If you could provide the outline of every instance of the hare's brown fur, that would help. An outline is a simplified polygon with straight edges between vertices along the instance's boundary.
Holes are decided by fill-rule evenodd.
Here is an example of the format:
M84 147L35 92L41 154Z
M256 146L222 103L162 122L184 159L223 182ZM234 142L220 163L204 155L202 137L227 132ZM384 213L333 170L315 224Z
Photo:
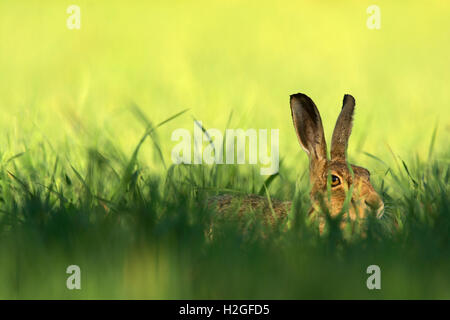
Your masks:
M290 96L291 113L295 130L301 146L309 156L310 181L312 186L310 195L312 207L309 213L327 211L333 216L343 213L344 218L355 220L359 218L364 218L368 209L376 211L378 217L382 217L384 206L383 201L374 189L370 181L370 174L367 169L348 163L346 155L348 143L352 128L355 99L349 95L344 96L342 109L336 123L331 142L331 160L327 156L327 148L321 118L318 110L313 101L304 94L299 93ZM291 208L291 202L284 202L273 199L269 202L267 198L254 195L250 195L239 198L239 215L249 211L260 210L266 215L272 223L274 219L286 217ZM221 195L210 199L209 204L216 206L218 212L224 213L230 209L235 197L231 195ZM343 210L347 196L349 200L347 210ZM320 228L323 229L323 221Z
M208 200L208 205L216 208L218 213L225 214L231 211L235 208L239 218L240 216L249 212L259 212L264 218L265 222L272 224L276 222L276 220L285 218L291 209L292 201L282 201L275 199L270 199L270 203L267 197L252 194L239 197L234 195L225 194L212 197Z

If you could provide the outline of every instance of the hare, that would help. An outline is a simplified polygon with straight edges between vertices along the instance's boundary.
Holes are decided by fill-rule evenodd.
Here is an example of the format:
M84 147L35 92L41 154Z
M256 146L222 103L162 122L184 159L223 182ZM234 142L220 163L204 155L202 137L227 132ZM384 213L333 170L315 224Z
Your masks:
M312 206L309 212L310 216L319 216L320 221L319 228L322 233L325 220L318 215L322 212L328 212L333 218L342 213L344 222L348 218L354 222L357 218L364 218L368 209L376 211L376 217L381 219L384 209L384 203L371 184L369 171L365 168L347 163L346 154L348 143L352 128L353 116L355 105L355 99L349 94L344 95L342 110L338 118L333 132L331 144L331 159L327 159L327 148L320 114L314 102L305 94L299 93L290 96L290 107L294 126L300 145L309 157L309 167L311 187L310 197ZM209 204L215 206L218 212L226 212L232 209L234 203L239 206L239 216L249 211L261 211L271 224L278 218L283 220L291 209L292 204L289 200L284 202L255 195L249 195L239 199L231 195L219 195L210 199ZM347 197L348 206L344 206Z

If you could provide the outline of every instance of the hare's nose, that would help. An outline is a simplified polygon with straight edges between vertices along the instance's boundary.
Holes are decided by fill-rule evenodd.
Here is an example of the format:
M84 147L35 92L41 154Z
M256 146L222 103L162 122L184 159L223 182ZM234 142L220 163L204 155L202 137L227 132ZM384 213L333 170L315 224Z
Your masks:
M366 205L368 205L371 209L376 210L376 216L377 218L381 218L383 216L384 212L384 203L378 195L376 194L377 195L373 195L365 200Z

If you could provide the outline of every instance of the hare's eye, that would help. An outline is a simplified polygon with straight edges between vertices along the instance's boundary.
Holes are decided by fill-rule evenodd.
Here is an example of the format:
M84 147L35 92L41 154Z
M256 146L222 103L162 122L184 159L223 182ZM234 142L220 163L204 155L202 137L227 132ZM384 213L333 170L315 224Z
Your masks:
M334 175L332 175L331 178L331 186L334 187L335 187L341 184L341 182L339 178L340 177L338 177Z

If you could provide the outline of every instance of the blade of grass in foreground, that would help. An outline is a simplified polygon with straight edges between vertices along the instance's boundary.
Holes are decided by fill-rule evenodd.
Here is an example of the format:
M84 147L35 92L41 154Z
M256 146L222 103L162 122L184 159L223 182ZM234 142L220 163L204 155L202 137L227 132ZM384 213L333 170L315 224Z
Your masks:
M146 139L153 131L172 120L178 117L188 111L190 109L185 109L159 123L154 127L148 128L140 140L135 149L131 157L131 158L126 167L123 175L122 180L113 195L112 199L115 199L121 196L122 193L125 189L133 174L133 169L137 161L137 157L140 149L142 145Z
M279 176L279 172L278 172L275 174L271 175L267 178L266 179L263 184L258 193L258 195L263 196L268 189L270 185L274 180L275 178ZM280 161L280 167L282 162L283 161Z
M404 168L408 175L411 180L416 187L418 184L415 179L414 179L410 173L410 172L405 162L402 159L402 161Z
M376 156L364 151L362 151L363 154L381 163L387 167L389 166L383 161L383 160Z
M428 161L432 160L431 159L432 154L434 149L435 142L438 126L438 122L437 122L433 131L432 137L430 143L428 155Z
M26 152L21 152L13 156L6 160L5 164L6 162L6 164L24 155L25 153Z
M160 145L159 138L155 130L149 131L149 135L153 142L153 144L163 165L165 170L167 170L167 167L161 150ZM153 124L145 115L139 107L135 104L133 104L132 108L137 118L141 120L146 124L147 130L149 130L153 128Z

